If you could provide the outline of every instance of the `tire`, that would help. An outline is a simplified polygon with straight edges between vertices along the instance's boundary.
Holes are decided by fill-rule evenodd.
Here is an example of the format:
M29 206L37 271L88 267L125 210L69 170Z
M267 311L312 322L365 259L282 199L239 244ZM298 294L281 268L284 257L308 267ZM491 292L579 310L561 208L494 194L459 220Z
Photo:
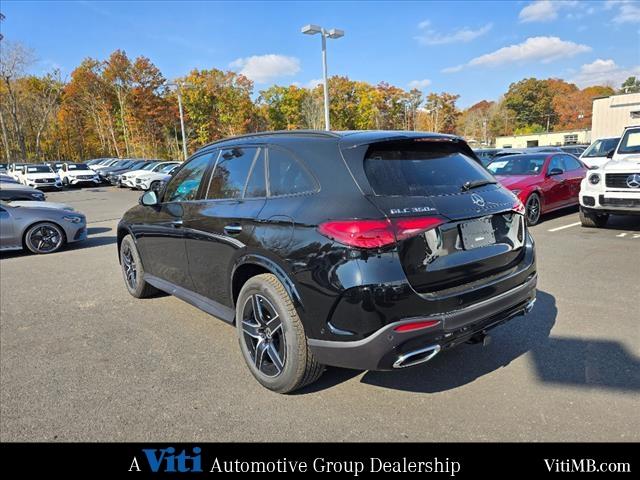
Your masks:
M24 244L27 249L33 253L38 254L44 254L53 253L61 249L66 244L66 237L63 229L57 224L50 222L40 222L31 226L25 233L24 240Z
M121 242L120 253L120 263L126 288L133 297L138 298L148 298L158 293L158 290L144 280L144 271L141 260L134 241L131 235L126 235Z
M607 214L600 214L587 211L581 207L579 213L581 223L583 227L592 228L601 228L605 227L608 221L609 215Z
M238 338L242 354L249 369L258 382L268 389L280 393L289 393L314 382L323 374L324 366L318 363L308 346L304 328L291 299L283 286L273 274L260 274L249 279L242 288L236 304L236 318ZM254 314L256 302L262 315L260 322Z
M69 188L69 181L67 177L62 178L63 188Z
M541 214L541 203L540 196L536 193L532 193L527 199L525 203L525 216L528 226L533 226L539 223L540 218Z
M157 187L160 183L159 181L153 181L149 186L148 192L149 191L156 191Z

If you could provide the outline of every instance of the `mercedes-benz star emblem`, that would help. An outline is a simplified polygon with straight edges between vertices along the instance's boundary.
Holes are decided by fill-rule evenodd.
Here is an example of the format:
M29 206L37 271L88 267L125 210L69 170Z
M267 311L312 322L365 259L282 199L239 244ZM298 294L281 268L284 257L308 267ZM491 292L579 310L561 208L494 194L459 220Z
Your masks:
M640 188L640 174L632 174L627 177L626 181L626 185L630 188Z
M474 204L479 207L484 207L486 202L485 201L480 195L474 193L474 194L471 195L471 199Z

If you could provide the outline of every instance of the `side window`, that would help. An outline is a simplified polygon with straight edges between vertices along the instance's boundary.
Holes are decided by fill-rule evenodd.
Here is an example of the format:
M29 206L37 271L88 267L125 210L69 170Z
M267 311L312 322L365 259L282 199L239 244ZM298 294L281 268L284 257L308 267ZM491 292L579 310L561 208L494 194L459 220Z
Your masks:
M237 199L242 197L249 170L258 152L258 148L254 147L236 147L234 148L222 150L212 175L207 194L207 199Z
M287 152L277 148L269 148L268 155L268 168L269 188L270 196L279 196L310 192L315 191L317 187L312 177L292 155Z
M568 155L564 155L564 163L566 167L567 171L574 171L582 168L582 167L578 160Z
M552 158L549 164L548 171L549 172L553 170L554 169L560 169L564 171L566 171L565 167L564 166L564 162L562 161L562 157L558 155L557 155L553 157Z
M247 198L266 197L265 170L265 149L261 149L250 173L246 188L244 197Z
M206 153L191 160L174 176L168 184L164 194L163 202L186 201L195 199L198 191L201 180L209 165L212 155L211 153Z

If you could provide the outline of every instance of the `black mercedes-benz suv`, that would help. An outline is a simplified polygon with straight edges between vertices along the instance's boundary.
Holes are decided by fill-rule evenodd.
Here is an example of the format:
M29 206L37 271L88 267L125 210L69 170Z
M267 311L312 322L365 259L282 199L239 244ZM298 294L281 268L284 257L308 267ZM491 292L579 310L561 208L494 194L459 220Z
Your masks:
M537 277L533 241L525 225L522 204L487 172L467 144L456 136L415 132L370 131L348 132L291 131L253 134L215 142L203 148L184 163L160 192L147 191L119 223L117 245L125 283L133 297L147 297L159 291L170 293L237 327L240 348L251 372L262 385L277 392L289 392L317 380L326 365L373 370L399 369L427 361L442 351L465 342L482 342L490 329L533 308Z

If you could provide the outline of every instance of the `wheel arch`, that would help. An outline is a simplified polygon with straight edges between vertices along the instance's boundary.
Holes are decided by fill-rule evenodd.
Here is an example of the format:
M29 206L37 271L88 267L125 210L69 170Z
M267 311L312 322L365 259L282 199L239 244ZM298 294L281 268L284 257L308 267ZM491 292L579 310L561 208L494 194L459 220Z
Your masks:
M123 240L126 235L131 234L131 235L135 240L135 237L131 231L127 226L118 225L117 232L117 249L118 261L120 264L120 255L121 245Z
M265 256L257 254L249 254L241 257L236 261L232 269L230 283L231 287L230 291L232 304L235 307L238 296L243 285L251 278L259 274L268 273L275 275L284 287L292 300L296 308L303 309L303 303L294 282L284 269L273 260Z
M50 223L57 226L61 230L64 240L63 244L60 248L68 243L67 235L65 229L61 224L56 221L50 220L38 220L29 224L24 227L21 233L21 241L23 249L27 249L26 242L26 236L28 231L34 226L38 224L45 223Z

